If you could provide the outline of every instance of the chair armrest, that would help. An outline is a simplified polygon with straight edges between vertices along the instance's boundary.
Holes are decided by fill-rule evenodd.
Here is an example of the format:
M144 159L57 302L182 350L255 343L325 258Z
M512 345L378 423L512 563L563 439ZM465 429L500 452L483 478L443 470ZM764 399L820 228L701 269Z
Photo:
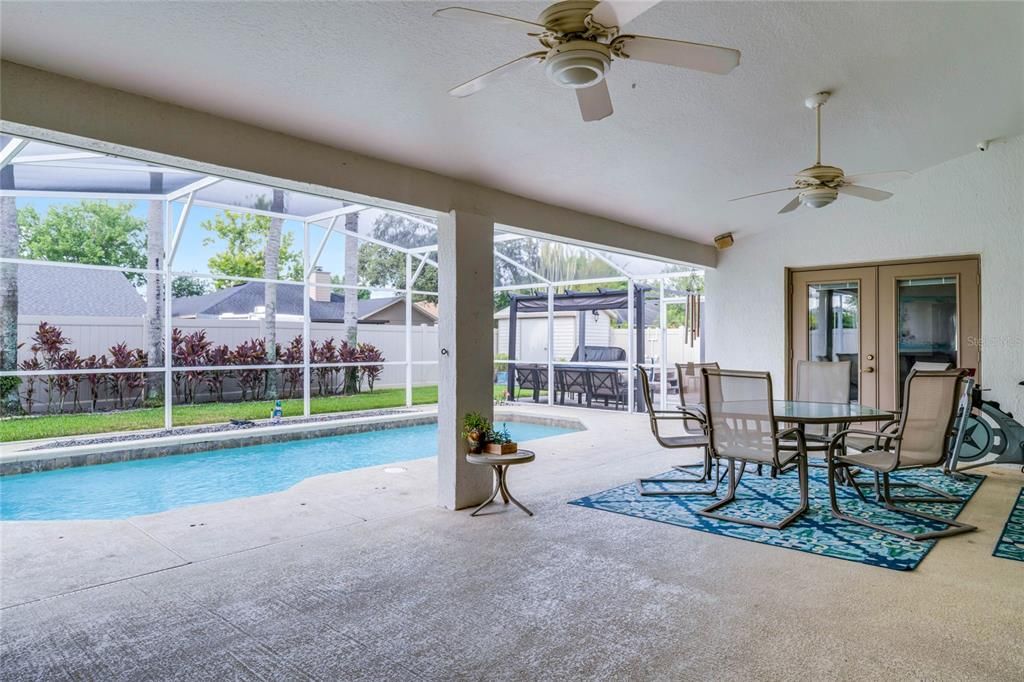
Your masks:
M702 411L688 407L681 406L677 408L677 412L682 415L687 419L693 419L702 422L706 422L707 418L706 414Z
M883 447L888 450L892 440L900 437L899 431L893 432L885 431L884 429L897 422L889 422L879 431L871 431L855 429L849 429L841 431L834 435L829 445L829 451L830 453L838 449L841 441L845 445L845 439L847 435L858 435L874 437L876 448ZM886 440L884 446L881 445L882 438Z

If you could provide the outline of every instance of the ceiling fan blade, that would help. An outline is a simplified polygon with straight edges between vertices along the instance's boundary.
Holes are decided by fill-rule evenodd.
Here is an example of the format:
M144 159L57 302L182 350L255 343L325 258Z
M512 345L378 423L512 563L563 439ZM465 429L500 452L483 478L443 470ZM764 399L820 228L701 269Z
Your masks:
M616 27L621 30L628 23L660 2L660 0L603 0L592 9L591 14L592 21L605 28Z
M839 193L846 194L857 197L874 201L883 201L893 196L893 194L885 191L857 185L843 185L837 188Z
M727 200L731 202L756 197L774 193L800 189L797 187L786 187L788 188L783 188L739 197Z
M800 195L798 194L791 199L783 208L778 211L778 214L783 214L794 211L796 209L800 206Z
M588 88L576 89L576 94L583 120L589 122L603 119L614 113L606 80L602 80L597 84Z
M913 174L903 170L897 171L877 172L857 174L845 177L844 184L860 184L867 182L878 184L883 184L908 178Z
M459 7L449 7L433 11L433 17L447 18L477 24L482 23L496 25L504 25L511 28L516 28L529 31L546 30L543 25L529 21L484 11Z
M728 73L740 64L741 52L731 48L645 36L625 35L613 40L616 55L635 60L657 63L723 75Z
M491 70L471 80L461 84L449 90L448 94L460 98L469 96L512 73L523 69L543 59L547 52L535 52L518 58Z

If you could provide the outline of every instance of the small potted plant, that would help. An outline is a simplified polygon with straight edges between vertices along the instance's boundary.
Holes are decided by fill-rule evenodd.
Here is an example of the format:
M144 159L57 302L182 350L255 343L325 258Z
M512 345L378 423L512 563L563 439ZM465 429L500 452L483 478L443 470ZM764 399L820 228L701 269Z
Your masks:
M488 435L485 450L488 454L495 454L502 455L515 453L518 449L517 443L513 442L506 425L503 424L500 431L492 430Z
M462 436L466 439L471 453L475 454L479 454L487 442L487 438L492 429L490 421L479 413L473 412L465 415L463 422L463 427Z

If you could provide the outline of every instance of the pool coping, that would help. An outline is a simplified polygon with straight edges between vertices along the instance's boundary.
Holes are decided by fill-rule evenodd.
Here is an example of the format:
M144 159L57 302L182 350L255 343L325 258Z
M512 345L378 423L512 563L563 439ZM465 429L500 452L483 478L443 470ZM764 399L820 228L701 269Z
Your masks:
M32 450L21 450L0 455L0 477L5 476L83 466L136 460L315 438L436 423L438 411L434 408L412 412L311 422L271 424L256 426L243 431L233 430L188 434L131 440ZM583 430L588 429L582 420L570 417L497 409L493 421L523 422Z

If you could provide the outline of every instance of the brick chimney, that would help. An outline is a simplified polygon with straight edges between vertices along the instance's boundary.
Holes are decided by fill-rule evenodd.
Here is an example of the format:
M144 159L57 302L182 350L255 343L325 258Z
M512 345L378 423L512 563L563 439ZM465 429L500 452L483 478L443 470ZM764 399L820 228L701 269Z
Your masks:
M323 270L318 266L316 270L310 277L310 296L311 300L319 302L330 302L332 290L331 287L331 273Z

